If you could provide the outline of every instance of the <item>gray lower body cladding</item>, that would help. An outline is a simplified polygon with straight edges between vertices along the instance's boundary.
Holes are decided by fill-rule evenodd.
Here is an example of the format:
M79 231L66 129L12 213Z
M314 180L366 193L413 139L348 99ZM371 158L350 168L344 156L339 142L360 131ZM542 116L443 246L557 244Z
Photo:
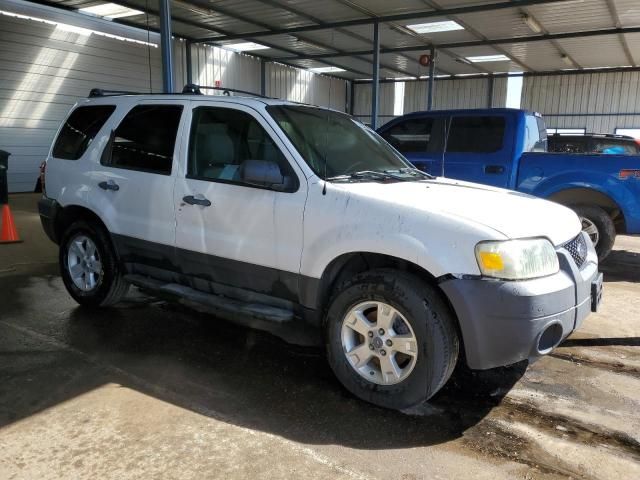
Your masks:
M488 279L453 279L442 282L440 286L447 296L457 315L463 339L468 367L475 369L487 369L511 364L527 359L532 360L547 353L581 325L592 309L592 286L601 280L597 265L597 257L591 245L588 258L580 270L565 249L559 249L560 271L552 276L523 281L504 281Z

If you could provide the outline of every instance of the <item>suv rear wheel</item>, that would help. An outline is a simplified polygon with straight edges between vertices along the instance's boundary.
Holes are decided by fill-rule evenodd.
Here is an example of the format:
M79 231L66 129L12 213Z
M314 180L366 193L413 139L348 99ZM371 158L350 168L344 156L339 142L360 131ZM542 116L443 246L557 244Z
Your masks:
M107 233L102 227L90 222L82 221L77 221L67 228L63 235L59 255L60 271L66 288L70 294L79 304L94 307L111 305L121 300L128 291L128 284L123 278L119 268L118 262Z
M423 403L436 393L448 380L456 364L459 348L459 342L451 313L438 292L432 287L414 275L389 269L379 269L359 274L339 288L330 305L327 316L327 347L329 363L337 377L350 392L364 400L386 408L403 409Z

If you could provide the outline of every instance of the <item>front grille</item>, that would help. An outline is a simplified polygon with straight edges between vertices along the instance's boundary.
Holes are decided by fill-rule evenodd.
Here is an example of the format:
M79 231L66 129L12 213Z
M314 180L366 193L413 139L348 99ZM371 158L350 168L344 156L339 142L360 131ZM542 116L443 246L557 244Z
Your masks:
M561 246L568 251L576 264L578 268L581 268L585 261L587 256L588 248L584 235L581 232L578 236Z

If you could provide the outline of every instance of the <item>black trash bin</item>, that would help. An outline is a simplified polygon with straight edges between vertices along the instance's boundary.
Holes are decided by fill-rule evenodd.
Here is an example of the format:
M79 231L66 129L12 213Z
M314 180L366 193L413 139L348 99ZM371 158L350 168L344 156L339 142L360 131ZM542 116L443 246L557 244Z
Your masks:
M8 160L10 153L0 149L0 204L8 204L8 179L7 175L8 167Z

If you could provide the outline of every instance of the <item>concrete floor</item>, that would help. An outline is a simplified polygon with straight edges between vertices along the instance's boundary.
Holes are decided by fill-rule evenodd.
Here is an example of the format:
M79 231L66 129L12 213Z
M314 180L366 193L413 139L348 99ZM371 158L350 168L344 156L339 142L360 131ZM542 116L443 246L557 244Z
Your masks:
M13 196L12 205L24 244L0 245L0 479L223 478L397 479L402 480L459 478L500 479L608 478L618 480L640 478L640 238L620 237L609 260L603 266L606 284L602 312L595 314L554 353L530 366L521 365L479 373L460 369L429 407L407 413L387 411L354 399L339 386L319 349L290 346L266 333L249 330L137 293L120 307L92 313L77 306L67 294L57 273L56 248L44 237L35 212L35 195Z

